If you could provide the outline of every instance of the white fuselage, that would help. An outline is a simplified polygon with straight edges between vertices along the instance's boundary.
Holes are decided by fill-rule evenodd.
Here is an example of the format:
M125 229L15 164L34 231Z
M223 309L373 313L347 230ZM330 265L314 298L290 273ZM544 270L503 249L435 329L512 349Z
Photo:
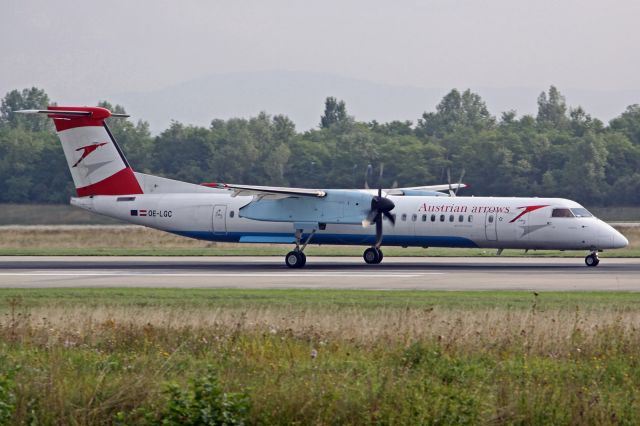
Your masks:
M385 219L383 245L406 246L467 247L536 249L574 249L597 250L625 247L628 243L626 238L610 226L595 217L553 217L563 211L583 208L577 203L566 199L544 198L389 196L395 205L392 213L397 217L395 226ZM252 201L252 196L231 197L227 191L200 193L179 193L145 194L126 196L101 196L74 198L72 204L103 215L193 238L213 241L281 243L293 243L295 228L291 222L260 221L243 218L240 209ZM375 240L375 226L322 224L312 239L311 244L338 244L371 245Z

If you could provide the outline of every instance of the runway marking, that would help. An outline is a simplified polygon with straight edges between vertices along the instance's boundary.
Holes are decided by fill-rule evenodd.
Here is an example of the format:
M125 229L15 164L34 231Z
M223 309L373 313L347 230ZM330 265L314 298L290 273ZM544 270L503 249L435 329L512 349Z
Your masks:
M134 277L155 277L159 276L168 277L293 277L297 278L312 277L351 277L374 278L415 278L426 275L442 275L445 273L439 272L409 273L382 273L378 274L370 273L363 274L359 273L257 273L171 273L157 272L155 273L143 272L43 272L13 272L9 273L0 273L0 276L41 276L45 277L49 276L74 277L88 276L99 277L129 276Z

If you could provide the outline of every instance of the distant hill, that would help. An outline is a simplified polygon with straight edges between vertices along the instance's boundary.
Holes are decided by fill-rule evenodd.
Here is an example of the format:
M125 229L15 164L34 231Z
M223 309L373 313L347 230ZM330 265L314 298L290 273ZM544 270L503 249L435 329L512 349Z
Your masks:
M208 126L212 118L251 117L262 111L272 114L285 114L295 121L298 131L317 127L324 107L324 101L327 96L334 96L345 101L349 114L362 121L417 120L424 111L432 111L444 95L453 88L424 88L384 84L323 73L288 71L266 71L260 72L214 74L150 92L136 92L113 94L107 98L110 102L123 104L135 119L141 118L150 122L152 133L158 133L167 128L172 119L188 124ZM599 91L558 87L572 107L581 105L587 112L605 122L618 115L630 104L640 103L640 90L620 91ZM537 95L549 87L529 88L469 88L480 94L493 114L499 116L501 112L514 109L520 114L535 114L537 109ZM462 90L468 87L457 87Z

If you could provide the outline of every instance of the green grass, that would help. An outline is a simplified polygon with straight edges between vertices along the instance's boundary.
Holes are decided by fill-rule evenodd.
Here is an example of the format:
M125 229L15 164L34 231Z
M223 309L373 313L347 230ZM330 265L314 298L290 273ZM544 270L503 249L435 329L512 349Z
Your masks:
M640 312L640 293L599 292L587 293L471 292L151 289L0 289L0 424L42 424L203 424L203 414L219 415L224 409L228 418L250 424L627 424L640 423L640 340L637 329Z
M310 308L357 308L361 309L394 308L423 308L438 307L448 309L481 309L503 308L526 309L536 303L537 309L574 309L579 306L595 309L629 309L640 308L640 293L630 292L540 292L536 297L532 292L510 291L388 291L267 289L263 290L159 288L155 289L137 288L34 289L9 288L0 290L0 312L7 312L11 300L19 300L21 306L31 308L54 305L60 307L76 306L122 306L163 308L167 307L232 308L241 307L249 309L278 306L292 306Z

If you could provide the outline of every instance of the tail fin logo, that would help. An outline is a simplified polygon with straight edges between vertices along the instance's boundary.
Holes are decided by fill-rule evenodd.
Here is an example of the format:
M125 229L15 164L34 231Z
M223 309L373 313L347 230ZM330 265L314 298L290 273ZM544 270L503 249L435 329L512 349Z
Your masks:
M74 168L79 165L78 164L92 153L98 148L107 144L107 142L103 142L105 143L93 143L93 144L78 148L76 151L82 151L82 155L72 167L74 167Z

